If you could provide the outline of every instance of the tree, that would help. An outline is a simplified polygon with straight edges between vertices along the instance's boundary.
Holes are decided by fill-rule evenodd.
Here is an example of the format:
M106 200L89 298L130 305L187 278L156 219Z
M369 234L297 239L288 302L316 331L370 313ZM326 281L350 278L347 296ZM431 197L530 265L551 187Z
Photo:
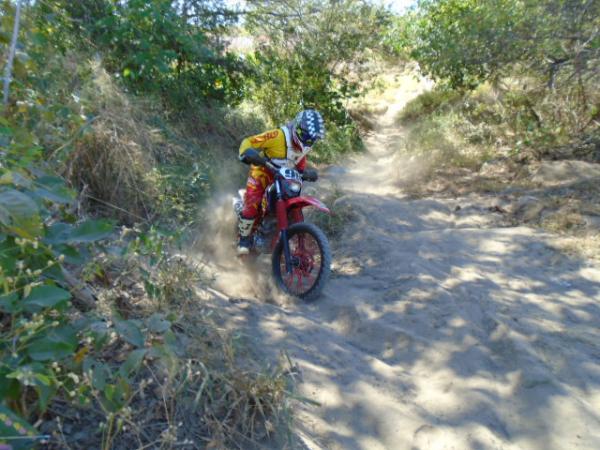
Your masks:
M126 1L94 0L82 0L78 3L67 0L46 0L40 4L38 15L40 22L51 16L58 15L62 17L61 30L51 36L57 47L63 49L74 48L89 52L91 47L101 51L107 69L121 77L135 92L156 92L178 110L195 101L209 99L231 104L237 103L243 95L243 75L245 71L243 62L235 56L226 52L221 38L224 29L234 19L220 0L207 1L185 0L130 0Z
M16 6L16 10L14 18L13 32L10 45L8 60L5 67L5 71L3 91L3 103L5 106L8 104L9 96L9 92L12 75L13 64L17 45L19 31L21 12L21 0L17 0Z
M343 104L346 99L359 93L360 83L366 73L365 66L373 51L381 46L381 33L392 16L385 10L363 0L294 0L282 1L260 0L248 5L246 26L260 44L251 59L256 75L254 92L266 113L276 122L291 116L303 107L312 106L324 112L326 118L341 124L349 121Z
M520 68L544 77L550 87L554 86L558 76L564 73L566 80L579 79L583 81L599 75L600 47L600 2L592 0L423 0L419 4L418 21L412 45L412 56L418 60L425 72L438 79L447 81L452 87L472 87L483 81L501 76L504 70L509 71Z

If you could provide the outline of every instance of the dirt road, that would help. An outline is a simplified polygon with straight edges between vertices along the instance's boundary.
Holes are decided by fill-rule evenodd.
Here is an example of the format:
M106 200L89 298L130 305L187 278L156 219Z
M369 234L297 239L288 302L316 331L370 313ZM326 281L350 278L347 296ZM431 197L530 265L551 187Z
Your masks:
M216 272L216 287L239 301L224 303L233 324L267 353L276 354L284 348L298 365L302 374L301 393L322 405L301 407L298 429L306 447L329 449L599 449L600 441L600 266L564 255L554 248L555 236L527 227L506 227L496 212L489 211L493 197L407 199L402 193L402 174L417 168L392 149L404 136L392 121L405 102L424 86L407 82L412 88L392 92L387 111L378 118L379 127L367 140L368 153L325 174L320 190L336 185L346 194L338 200L355 211L356 220L348 225L340 242L334 245L333 275L323 297L312 305L278 299L263 289L264 280L245 279L236 271L228 272L221 266Z

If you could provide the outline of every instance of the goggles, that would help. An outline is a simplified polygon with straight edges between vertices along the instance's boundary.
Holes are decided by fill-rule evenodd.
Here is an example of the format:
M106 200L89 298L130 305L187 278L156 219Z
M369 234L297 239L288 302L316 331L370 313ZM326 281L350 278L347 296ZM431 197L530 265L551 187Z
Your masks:
M304 130L298 125L295 130L296 135L303 146L310 147L315 143L316 139L310 136L310 134L305 130Z

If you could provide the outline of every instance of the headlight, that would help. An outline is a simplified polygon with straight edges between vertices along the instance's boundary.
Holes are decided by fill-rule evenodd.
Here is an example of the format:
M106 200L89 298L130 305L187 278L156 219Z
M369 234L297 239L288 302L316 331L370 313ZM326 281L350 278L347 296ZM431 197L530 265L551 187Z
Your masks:
M299 182L295 182L289 182L289 188L292 192L296 193L300 192L301 188L301 184Z
M285 193L287 197L295 197L299 195L301 190L302 184L300 181L292 180L286 180L284 184Z

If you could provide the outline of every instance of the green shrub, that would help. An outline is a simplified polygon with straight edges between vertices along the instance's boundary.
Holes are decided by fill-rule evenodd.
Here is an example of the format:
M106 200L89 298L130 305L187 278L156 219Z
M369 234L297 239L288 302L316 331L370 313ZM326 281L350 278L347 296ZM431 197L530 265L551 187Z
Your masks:
M216 2L202 6L197 5L187 6L186 17L172 0L133 0L126 2L114 2L103 0L87 0L76 2L61 0L47 0L32 7L39 26L39 36L53 45L55 49L85 52L94 47L103 53L106 66L110 73L121 78L126 85L137 93L156 93L175 111L210 99L225 103L235 104L243 98L245 65L242 60L232 54L226 53L220 40L213 37L211 33L230 23L232 19L222 12L222 3Z
M356 125L352 123L340 126L333 123L328 123L326 138L321 142L316 145L314 151L310 154L310 159L318 163L331 163L339 160L345 156L353 152L363 152L365 148Z
M290 385L282 366L265 369L237 355L236 344L206 318L210 315L200 307L194 291L201 275L197 268L169 253L175 237L152 228L147 231L125 230L119 239L114 235L112 223L101 220L73 221L74 194L60 178L42 173L39 169L27 170L17 166L0 170L0 420L0 442L8 442L16 448L30 449L41 434L30 424L39 422L56 434L47 437L53 446L110 449L117 439L139 447L159 443L165 446L181 444L193 437L215 442L222 446L239 446L270 434L275 427L286 429ZM89 282L95 283L97 300L86 301L81 295ZM195 418L192 431L172 426L191 417ZM63 430L63 424L76 425L82 433L70 434ZM8 161L17 147L4 148ZM60 417L63 406L76 413ZM15 434L24 438L16 443L6 440ZM150 421L146 412L149 408L154 411ZM106 246L100 244L109 237L112 241Z

